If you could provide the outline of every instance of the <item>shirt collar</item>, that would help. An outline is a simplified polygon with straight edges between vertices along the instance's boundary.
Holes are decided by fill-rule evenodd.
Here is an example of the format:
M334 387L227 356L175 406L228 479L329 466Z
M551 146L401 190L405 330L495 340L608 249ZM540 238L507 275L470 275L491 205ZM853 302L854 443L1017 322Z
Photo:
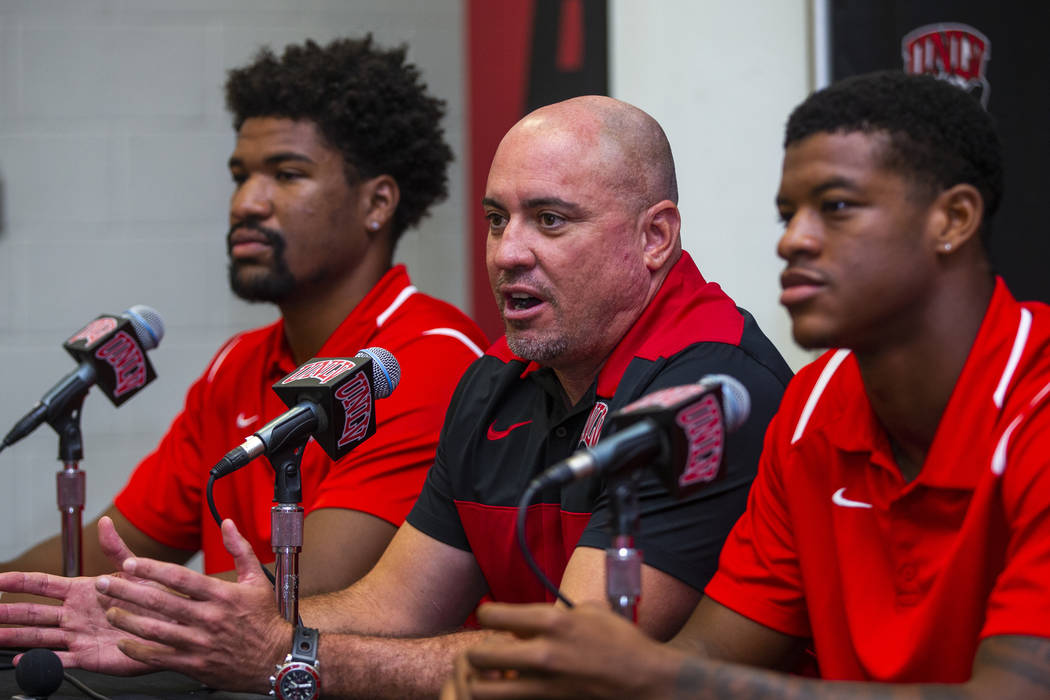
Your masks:
M992 398L1010 365L1010 357L1022 307L1015 301L1001 278L997 278L992 298L972 347L949 400L920 473L913 483L934 487L972 490L988 465L973 448L976 441L982 444L992 434L1001 411ZM889 439L870 406L853 354L843 363L841 381L850 382L843 393L856 399L838 407L828 406L833 413L824 423L824 431L829 441L844 452L870 452L872 463L897 471Z
M345 356L349 348L353 348L352 353L368 346L380 328L417 289L412 285L405 266L399 264L390 269L352 310L326 340L318 352L316 357L334 357ZM297 367L284 333L284 323L282 318L278 323L271 351L272 362L269 370L275 380L292 372Z

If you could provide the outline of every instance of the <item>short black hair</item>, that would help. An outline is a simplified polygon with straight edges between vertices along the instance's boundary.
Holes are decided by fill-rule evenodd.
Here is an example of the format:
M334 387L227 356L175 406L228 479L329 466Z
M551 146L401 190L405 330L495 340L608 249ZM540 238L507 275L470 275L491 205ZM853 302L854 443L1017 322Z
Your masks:
M417 224L426 214L431 205L448 197L447 167L453 157L441 125L446 103L428 94L416 65L405 62L407 47L385 49L375 45L370 34L360 39L339 38L322 47L310 39L301 45L288 45L279 59L269 48L261 49L251 64L229 71L225 89L227 107L232 114L234 130L239 130L247 118L275 117L313 121L326 141L342 153L349 184L387 173L396 180L401 194L391 226L394 245L404 230Z
M791 113L786 127L785 148L817 133L852 132L885 132L889 139L885 165L936 192L961 183L971 184L980 192L984 202L983 238L987 239L991 219L998 208L1003 190L1002 147L993 120L976 98L957 86L928 75L910 75L896 70L864 74L844 79L812 94Z

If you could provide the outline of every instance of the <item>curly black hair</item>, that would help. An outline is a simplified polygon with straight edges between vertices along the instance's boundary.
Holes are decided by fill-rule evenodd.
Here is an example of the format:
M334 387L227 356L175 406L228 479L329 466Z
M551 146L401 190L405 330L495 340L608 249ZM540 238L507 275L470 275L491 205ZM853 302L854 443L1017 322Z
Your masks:
M817 133L850 132L886 132L889 141L882 164L929 188L932 194L960 183L974 185L985 201L981 236L986 239L990 229L990 220L998 208L1003 190L1002 148L993 120L976 98L954 85L928 75L910 75L902 72L886 71L850 77L812 94L791 113L787 124L784 144L785 148Z
M249 117L279 117L314 122L328 143L342 152L349 184L383 174L391 175L399 185L400 199L392 223L392 245L406 229L418 224L432 204L447 198L447 166L453 157L441 126L446 103L428 94L417 67L405 61L407 46L385 49L374 45L371 34L359 39L337 39L323 47L309 39L302 45L288 45L279 59L269 48L262 48L250 65L230 70L225 88L226 102L237 131Z

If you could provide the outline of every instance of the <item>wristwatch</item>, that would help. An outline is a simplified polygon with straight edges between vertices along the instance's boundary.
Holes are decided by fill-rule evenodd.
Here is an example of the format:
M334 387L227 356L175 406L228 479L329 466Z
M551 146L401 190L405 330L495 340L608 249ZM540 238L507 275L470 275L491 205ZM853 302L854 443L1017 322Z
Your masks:
M321 683L317 653L318 631L298 624L294 629L292 649L282 664L278 664L274 675L270 677L271 688L270 695L282 700L316 700L320 697Z

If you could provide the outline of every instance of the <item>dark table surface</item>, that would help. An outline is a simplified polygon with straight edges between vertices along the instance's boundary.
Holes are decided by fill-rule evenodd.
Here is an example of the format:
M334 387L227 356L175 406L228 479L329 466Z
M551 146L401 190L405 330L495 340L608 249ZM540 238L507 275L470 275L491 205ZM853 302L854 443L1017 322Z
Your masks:
M124 700L156 698L164 698L172 700L186 700L194 698L207 698L211 700L254 700L270 697L265 695L210 690L189 677L173 672L164 672L124 678L73 669L65 673L78 679L92 690L108 698ZM0 670L0 699L10 698L23 692L18 687L13 669ZM89 697L66 679L51 698L60 699L83 699Z

